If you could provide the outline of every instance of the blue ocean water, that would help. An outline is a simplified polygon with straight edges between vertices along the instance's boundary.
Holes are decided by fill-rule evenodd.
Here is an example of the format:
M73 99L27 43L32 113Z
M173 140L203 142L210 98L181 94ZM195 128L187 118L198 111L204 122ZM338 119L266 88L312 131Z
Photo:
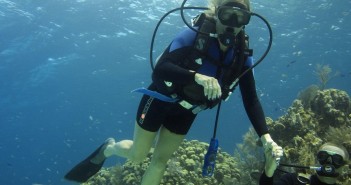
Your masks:
M178 0L166 1L157 0L149 1L120 0L116 1L104 0L95 1L89 0L0 0L0 172L0 184L8 185L41 184L71 184L63 179L63 175L75 164L91 152L108 137L123 139L132 138L136 108L141 95L129 92L137 87L146 87L150 82L149 49L152 33L159 18L171 9L179 7L182 1ZM267 18L273 29L274 40L271 51L263 62L255 68L257 87L266 115L275 119L283 114L301 90L318 81L313 72L318 64L330 66L337 75L329 81L327 87L341 89L351 94L350 80L351 76L350 50L351 40L351 0L272 1L252 1L252 10ZM229 153L233 153L236 144L242 141L242 136L248 129L250 125L242 106L240 95L237 91L227 103L223 105L217 134L220 146ZM158 55L171 40L184 26L178 13L169 16L161 26L156 38L155 55ZM212 134L215 110L200 113L187 138L209 142ZM253 17L246 29L250 35L251 47L255 49L254 54L258 58L267 46L268 36L267 27L258 19ZM124 159L114 158L107 161L106 166L123 163ZM190 6L205 6L207 1L189 1ZM186 11L188 17L196 15L198 11Z

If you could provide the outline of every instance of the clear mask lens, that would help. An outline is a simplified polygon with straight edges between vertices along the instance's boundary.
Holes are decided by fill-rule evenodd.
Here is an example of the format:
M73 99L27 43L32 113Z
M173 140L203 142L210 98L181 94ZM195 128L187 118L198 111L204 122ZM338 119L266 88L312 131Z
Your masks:
M337 168L338 168L344 165L344 161L342 156L338 154L330 154L326 151L320 151L319 153L318 151L317 158L318 160L321 165L323 165L327 163L328 163L328 162L329 157L331 157L332 162L331 164L335 166Z

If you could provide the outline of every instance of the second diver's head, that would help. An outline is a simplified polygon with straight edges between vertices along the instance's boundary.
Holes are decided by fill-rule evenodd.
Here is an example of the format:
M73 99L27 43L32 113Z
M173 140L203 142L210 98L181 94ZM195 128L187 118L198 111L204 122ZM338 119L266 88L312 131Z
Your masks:
M322 166L322 170L317 172L318 176L318 177L322 182L329 183L333 183L336 181L336 177L338 177L342 171L342 167L348 163L349 159L349 155L347 150L343 146L332 143L326 143L321 146L318 151L317 155L317 159L320 165Z
M231 48L234 44L236 36L244 27L246 25L249 23L251 15L250 12L250 4L249 0L211 0L210 5L210 11L212 10L213 16L216 22L216 31L218 35L219 41L224 45Z

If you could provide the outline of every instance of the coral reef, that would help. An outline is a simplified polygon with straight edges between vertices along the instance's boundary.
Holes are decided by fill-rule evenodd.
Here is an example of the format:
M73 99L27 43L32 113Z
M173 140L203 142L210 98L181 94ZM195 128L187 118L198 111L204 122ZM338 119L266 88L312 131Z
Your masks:
M301 100L303 105L305 109L309 109L311 107L311 103L314 98L317 94L317 92L321 89L316 85L312 85L310 86L304 90L300 92L299 91L298 98L300 100Z
M350 105L349 101L350 99L348 95L345 91L342 91L334 89L330 89L323 91L319 91L311 104L311 108L313 112L314 112L318 115L321 115L320 120L319 119L320 124L325 125L338 126L338 125L346 123L349 119Z
M306 109L301 100L295 100L292 105L288 110L287 113L275 121L267 119L270 129L270 133L277 143L284 147L285 159L283 162L303 165L316 165L315 154L320 146L326 142L333 142L344 145L350 153L351 149L351 134L350 104L351 106L350 98L345 91L334 89L327 89L314 92L313 98L307 98L311 108ZM341 184L351 184L351 176L346 174L341 177ZM308 171L308 173L313 173L313 171Z
M265 118L270 130L270 132L275 141L284 148L284 157L281 162L289 164L295 164L307 166L318 164L314 156L321 145L326 142L332 142L344 145L351 153L351 112L350 108L351 104L350 99L346 92L340 90L334 89L319 90L316 86L310 86L298 96L300 98L295 100L285 114L275 121L270 118ZM263 155L255 143L261 144L252 128L244 136L243 143L238 145L234 155L235 160L237 161L241 179L233 184L244 185L251 185L258 184L258 180L263 169L264 159L261 159ZM345 167L344 169L345 173L340 176L339 183L345 185L351 184L351 170ZM311 175L316 171L304 170L300 170L292 168L279 168L285 171L289 172L300 171Z
M116 165L115 167L109 168L103 168L95 175L86 182L81 185L122 185L123 183L121 180L123 168L121 165Z
M319 147L326 142L332 142L342 144L351 152L351 104L349 95L344 91L333 89L320 90L312 86L299 95L299 99L295 100L285 114L276 120L269 118L266 119L271 134L274 139L279 145L283 146L285 155L281 162L285 163L303 165L309 166L317 163L315 155ZM243 143L237 145L233 157L219 149L217 156L215 174L211 177L202 177L201 173L204 156L207 150L208 144L197 141L184 141L181 146L174 154L172 158L168 163L166 171L163 179L161 185L251 185L258 184L258 179L263 169L264 161L264 155L257 136L254 130L250 128L243 138ZM152 151L142 164L134 164L128 161L122 166L118 166L110 168L104 169L88 181L85 185L99 184L112 185L135 185L139 184L142 176L147 167L150 162ZM350 169L344 169L345 173L340 176L339 183L344 185L351 184L351 174ZM281 168L285 171L294 171L294 168ZM305 173L311 174L316 172L307 170Z
M161 185L214 185L212 184L221 185L230 185L240 180L240 173L237 167L237 163L232 156L224 152L219 147L216 160L216 168L213 177L202 177L202 168L204 157L207 151L208 145L207 143L203 143L195 140L189 141L185 140L177 151L173 155L167 166ZM136 185L140 184L142 176L150 162L152 151L151 151L146 159L140 164L135 164L128 160L124 165L111 168L105 168L83 185L101 184L108 185ZM105 173L109 171L111 173Z

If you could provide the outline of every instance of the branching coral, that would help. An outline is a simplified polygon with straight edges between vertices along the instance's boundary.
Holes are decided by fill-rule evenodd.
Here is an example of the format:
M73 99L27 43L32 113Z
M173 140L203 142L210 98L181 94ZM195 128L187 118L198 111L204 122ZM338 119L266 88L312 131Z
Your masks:
M256 133L253 128L250 128L248 132L244 135L243 142L243 144L238 144L236 149L234 153L234 157L237 162L238 160L238 166L236 167L240 169L240 182L233 183L239 185L251 185L258 184L258 177L253 175L254 174L255 174L257 170L262 172L263 166L264 156L262 152L262 148L258 147L258 139L259 139Z
M298 98L298 99L302 101L303 104L305 109L309 109L311 105L310 106L311 102L317 94L317 92L321 89L316 85L312 85L307 88L300 92L299 91Z
M332 69L328 66L330 65L323 65L317 64L316 68L314 72L314 74L318 79L320 83L320 89L324 90L327 84L331 78L330 74L332 71Z
M325 137L325 141L331 142L334 143L341 143L348 148L350 148L351 150L351 123L349 122L347 125L349 126L342 126L338 128L332 127L330 126L326 133ZM349 153L351 153L351 151L350 149Z

